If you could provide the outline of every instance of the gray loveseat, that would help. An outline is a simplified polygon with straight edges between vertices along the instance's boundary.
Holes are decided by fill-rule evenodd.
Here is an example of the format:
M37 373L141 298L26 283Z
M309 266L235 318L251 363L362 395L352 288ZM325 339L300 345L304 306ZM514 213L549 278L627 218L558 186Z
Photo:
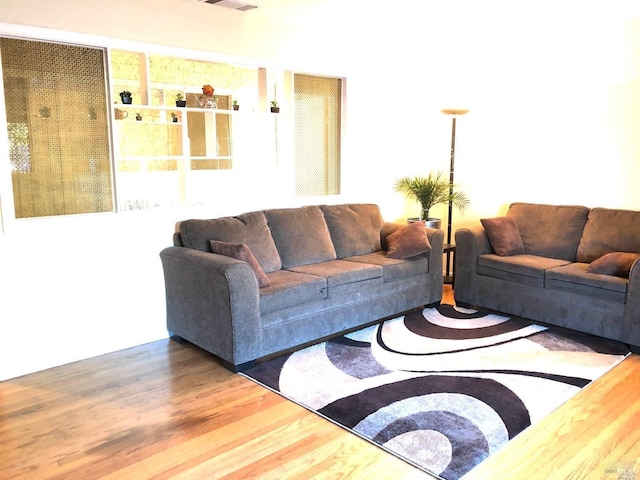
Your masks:
M622 254L616 252L640 252L640 211L518 203L513 203L505 218L515 224L524 251L501 251L499 256L491 242L505 244L508 250L518 244L518 239L488 223L493 231L485 230L484 226L458 229L455 236L456 245L455 268L455 302L460 306L486 308L580 331L627 343L635 350L640 346L640 262L635 261L638 255ZM621 268L619 259L626 257L626 268ZM487 233L494 235L491 241Z
M425 305L439 304L442 296L442 259L444 234L441 230L422 229L432 249L408 258L390 258L386 252L388 236L405 226L383 221L378 206L371 204L345 204L256 211L237 216L214 219L193 219L180 222L174 237L174 246L165 248L160 254L164 272L166 295L167 327L173 338L186 340L218 356L227 368L238 371L252 364L255 360L297 347ZM259 276L249 262L212 252L212 240L246 245L264 274ZM271 285L260 288L259 277Z

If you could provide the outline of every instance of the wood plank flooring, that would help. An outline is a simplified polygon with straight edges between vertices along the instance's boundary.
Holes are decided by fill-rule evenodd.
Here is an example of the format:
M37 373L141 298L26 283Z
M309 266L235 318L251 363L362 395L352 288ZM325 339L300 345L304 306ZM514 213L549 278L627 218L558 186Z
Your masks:
M0 383L0 479L230 479L301 479L318 478L341 479L419 479L432 477L335 425L236 374L226 371L212 356L190 345L165 340L43 371ZM529 428L464 479L640 479L640 356L633 355L538 424ZM444 302L453 302L451 288L445 287Z

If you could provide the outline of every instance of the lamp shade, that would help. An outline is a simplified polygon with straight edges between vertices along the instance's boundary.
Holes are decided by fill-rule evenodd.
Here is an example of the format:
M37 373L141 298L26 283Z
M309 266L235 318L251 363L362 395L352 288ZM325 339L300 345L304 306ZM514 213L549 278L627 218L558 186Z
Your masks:
M448 115L463 115L469 112L469 109L454 109L450 108L452 109L442 109L441 112Z

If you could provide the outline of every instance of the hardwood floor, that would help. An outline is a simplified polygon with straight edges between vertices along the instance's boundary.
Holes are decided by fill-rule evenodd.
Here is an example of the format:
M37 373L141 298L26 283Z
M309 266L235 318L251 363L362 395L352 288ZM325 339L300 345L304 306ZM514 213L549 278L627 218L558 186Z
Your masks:
M432 477L335 425L252 382L221 367L215 358L191 345L165 340L43 371L0 383L0 479L143 479L150 478L205 479L297 479L320 478L377 479L428 478ZM640 401L640 356L633 355L535 426L528 429L468 475L465 480L492 479L640 479ZM453 302L451 288L445 287L444 302Z

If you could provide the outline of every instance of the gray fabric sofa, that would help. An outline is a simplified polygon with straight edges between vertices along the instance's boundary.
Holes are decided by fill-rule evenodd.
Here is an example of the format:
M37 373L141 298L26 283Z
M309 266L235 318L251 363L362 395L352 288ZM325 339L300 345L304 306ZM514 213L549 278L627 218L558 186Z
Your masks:
M387 236L406 226L383 221L378 206L371 204L346 204L265 210L216 219L193 219L180 222L174 235L174 246L165 248L160 254L165 278L167 326L172 338L186 340L216 355L231 370L240 371L262 358L314 342L421 306L439 304L442 296L442 259L444 235L441 230L425 229L431 250L405 259L389 258L386 253ZM256 274L248 262L211 252L211 240L246 244L271 285L260 289Z
M640 252L640 212L626 210L520 203L513 203L509 208L506 218L514 220L525 251L518 254L497 254L483 225L458 229L455 235L456 246L455 263L455 304L465 307L481 307L628 343L636 351L640 345L640 262L628 262L627 272L614 274L594 273L604 271L596 267L620 254L610 252Z

